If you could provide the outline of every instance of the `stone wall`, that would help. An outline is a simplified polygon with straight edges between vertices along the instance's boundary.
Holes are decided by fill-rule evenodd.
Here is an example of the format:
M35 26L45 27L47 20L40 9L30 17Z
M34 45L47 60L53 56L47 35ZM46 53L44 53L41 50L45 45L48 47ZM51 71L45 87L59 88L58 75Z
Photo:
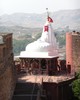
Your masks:
M1 35L3 38L3 43L0 44L0 55L1 53L0 62L0 100L11 100L12 98L13 93L15 88L16 82L16 72L13 59L13 55L12 44L12 34L1 34Z
M73 46L72 50L73 48L73 64L76 72L77 71L80 69L80 33L77 32L72 35Z
M1 77L0 75L0 100L11 100L13 93L15 85L15 81L12 73L12 68L10 67L8 67L5 72Z
M47 100L73 100L73 93L71 88L71 84L75 78L72 78L72 79L60 82L56 83L57 82L49 82L51 83L47 82L43 82L42 87L43 85L43 91L44 89L47 97Z
M67 64L71 65L71 71L72 73L77 72L80 68L80 33L78 32L77 32L73 31L75 32L70 32L66 33L66 65L69 65Z

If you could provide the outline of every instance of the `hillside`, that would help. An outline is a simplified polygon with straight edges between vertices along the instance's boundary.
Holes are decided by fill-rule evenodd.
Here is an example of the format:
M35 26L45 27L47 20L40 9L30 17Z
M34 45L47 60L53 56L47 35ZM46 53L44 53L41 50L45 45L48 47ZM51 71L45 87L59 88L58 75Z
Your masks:
M4 15L0 16L0 26L20 26L24 27L37 28L35 27L40 28L41 28L45 22L46 17L46 13L40 14L35 14L21 13L13 13L15 14L8 15ZM54 28L64 27L69 26L71 28L75 28L76 29L80 27L80 9L76 10L66 10L54 12L51 12L50 15L53 19L54 21L54 25L53 23Z
M42 28L30 28L19 26L0 26L0 32L5 32L3 33L8 32L13 33L13 38L17 40L23 40L29 38L35 38L35 34L36 36L37 34L42 32Z

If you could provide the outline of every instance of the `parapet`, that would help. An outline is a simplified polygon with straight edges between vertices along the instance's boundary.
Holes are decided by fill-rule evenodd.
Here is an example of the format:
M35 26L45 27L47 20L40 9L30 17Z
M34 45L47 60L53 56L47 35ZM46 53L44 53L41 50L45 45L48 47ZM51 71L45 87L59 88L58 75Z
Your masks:
M12 33L0 33L0 59L1 59L11 52L12 52Z
M80 37L80 32L74 31L73 30L72 35L79 35Z
M5 43L7 38L12 38L12 33L0 33L0 44Z

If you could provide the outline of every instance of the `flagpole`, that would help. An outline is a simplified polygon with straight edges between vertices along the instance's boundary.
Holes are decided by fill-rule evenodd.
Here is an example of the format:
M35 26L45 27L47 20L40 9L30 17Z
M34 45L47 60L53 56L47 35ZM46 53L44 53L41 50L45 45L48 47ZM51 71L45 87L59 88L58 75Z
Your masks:
M47 14L47 20L49 16L48 8L46 8Z

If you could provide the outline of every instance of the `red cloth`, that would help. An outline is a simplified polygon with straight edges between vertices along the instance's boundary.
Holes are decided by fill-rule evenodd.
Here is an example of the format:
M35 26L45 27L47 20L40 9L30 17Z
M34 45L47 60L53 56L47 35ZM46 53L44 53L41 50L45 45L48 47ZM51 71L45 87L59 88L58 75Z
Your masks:
M51 17L48 17L48 21L50 22L54 22L53 21Z
M44 32L47 31L48 33L48 26L44 26Z

